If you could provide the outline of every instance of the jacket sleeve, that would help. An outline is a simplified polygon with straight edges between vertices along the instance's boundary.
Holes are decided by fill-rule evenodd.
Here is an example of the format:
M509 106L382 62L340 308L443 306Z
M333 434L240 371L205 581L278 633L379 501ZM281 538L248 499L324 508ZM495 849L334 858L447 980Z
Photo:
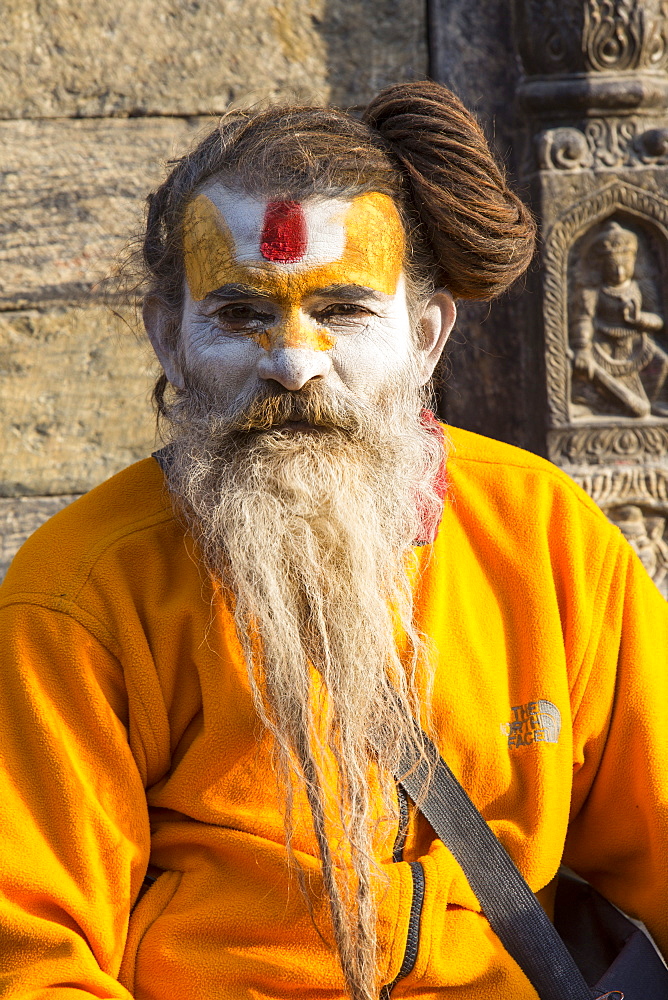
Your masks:
M130 908L144 876L150 847L147 807L143 784L128 744L128 709L120 664L92 632L69 614L34 604L15 602L0 609L1 658L0 717L0 991L3 997L36 1000L82 1000L91 997L128 1000L130 994L116 981L125 943Z
M587 653L576 686L574 712L574 776L572 814L564 861L620 908L646 924L664 954L668 956L668 607L630 547L619 543L599 632Z

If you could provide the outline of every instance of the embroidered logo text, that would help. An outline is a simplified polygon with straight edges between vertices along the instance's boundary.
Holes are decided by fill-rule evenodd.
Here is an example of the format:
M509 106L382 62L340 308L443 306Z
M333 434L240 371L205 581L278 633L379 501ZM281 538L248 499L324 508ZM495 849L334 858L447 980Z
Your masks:
M501 730L507 737L509 747L513 749L537 743L558 743L561 726L561 717L559 709L549 701L544 698L521 705L512 706L510 723L501 724Z

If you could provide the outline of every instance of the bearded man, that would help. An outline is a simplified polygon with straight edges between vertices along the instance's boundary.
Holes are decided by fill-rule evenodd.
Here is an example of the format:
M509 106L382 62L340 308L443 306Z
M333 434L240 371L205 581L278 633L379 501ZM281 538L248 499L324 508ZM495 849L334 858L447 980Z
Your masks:
M3 632L0 950L4 996L45 1000L211 1000L388 997L536 1000L536 991L492 931L455 859L396 785L404 756L426 757L421 728L428 732L548 910L555 873L563 859L668 944L666 685L667 616L664 604L621 534L565 475L533 455L438 424L430 410L429 382L455 318L455 298L493 298L525 270L534 244L532 219L506 185L475 122L447 89L426 82L387 88L360 120L327 108L282 107L227 115L150 198L144 252L147 271L145 326L163 368L155 393L168 444L62 511L27 543L9 571L0 608Z

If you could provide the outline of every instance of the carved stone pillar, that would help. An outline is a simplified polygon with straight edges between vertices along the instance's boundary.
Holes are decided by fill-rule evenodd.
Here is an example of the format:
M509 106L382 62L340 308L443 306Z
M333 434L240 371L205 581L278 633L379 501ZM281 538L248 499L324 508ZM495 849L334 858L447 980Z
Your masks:
M668 204L668 0L515 0L515 36L526 74L517 88L527 132L521 170L541 226L541 268L532 274L526 298L527 330L542 330L545 354L547 403L547 454L582 486L624 532L664 595L668 597Z

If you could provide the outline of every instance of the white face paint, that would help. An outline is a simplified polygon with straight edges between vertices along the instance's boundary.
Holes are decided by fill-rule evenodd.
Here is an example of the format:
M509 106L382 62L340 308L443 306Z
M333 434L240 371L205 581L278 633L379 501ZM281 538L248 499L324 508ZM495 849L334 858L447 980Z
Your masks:
M312 379L326 380L331 389L344 388L359 398L372 400L389 380L406 369L412 338L403 273L404 230L395 205L388 196L373 192L347 199L312 197L302 203L265 201L228 190L219 182L211 180L191 202L186 213L184 248L187 277L178 354L167 359L152 337L171 382L182 386L184 370L213 391L225 409L250 396L270 379L289 390L298 390ZM423 383L430 377L434 362L426 362Z
M311 294L300 303L299 321L311 325L334 343L330 350L282 343L267 351L250 333L264 333L273 327L286 325L286 309L276 299L245 297L226 302L212 298L197 303L186 289L181 331L182 365L208 384L217 386L217 395L224 406L251 393L262 381L273 380L290 390L301 389L311 378L324 379L332 386L344 385L359 398L372 398L391 376L405 369L410 341L410 327L403 276L393 296L370 295L362 291L354 302L337 298L336 294Z

